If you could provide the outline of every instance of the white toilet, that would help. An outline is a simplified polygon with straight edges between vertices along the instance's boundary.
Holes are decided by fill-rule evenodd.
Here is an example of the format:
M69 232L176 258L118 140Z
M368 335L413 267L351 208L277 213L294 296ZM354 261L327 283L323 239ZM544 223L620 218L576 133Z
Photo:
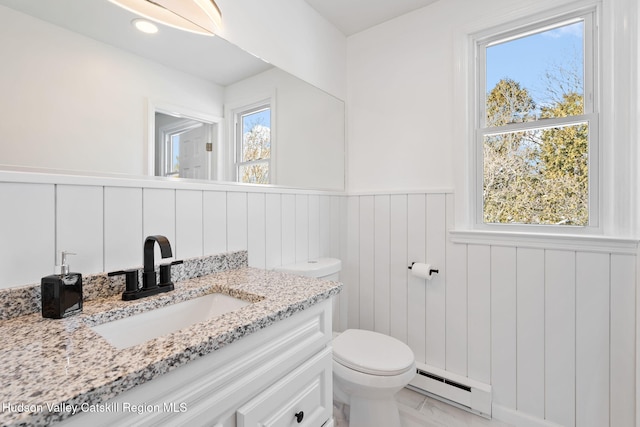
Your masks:
M412 350L402 342L392 337L375 332L356 329L349 329L344 332L334 334L333 345L333 386L334 400L350 405L349 427L370 427L375 426L400 427L400 419L397 405L394 397L397 392L407 385L416 374L415 359ZM295 264L278 268L275 270L335 281L341 268L341 261L337 259L323 258L316 261Z

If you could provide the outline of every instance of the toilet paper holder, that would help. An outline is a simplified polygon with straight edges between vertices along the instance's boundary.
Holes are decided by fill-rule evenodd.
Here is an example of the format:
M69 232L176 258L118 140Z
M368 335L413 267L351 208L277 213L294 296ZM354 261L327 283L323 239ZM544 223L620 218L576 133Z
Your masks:
M437 269L430 269L429 272L429 274L438 274L439 272L439 270ZM412 262L411 265L407 266L409 267L407 268L411 270L414 264L416 264L416 262Z

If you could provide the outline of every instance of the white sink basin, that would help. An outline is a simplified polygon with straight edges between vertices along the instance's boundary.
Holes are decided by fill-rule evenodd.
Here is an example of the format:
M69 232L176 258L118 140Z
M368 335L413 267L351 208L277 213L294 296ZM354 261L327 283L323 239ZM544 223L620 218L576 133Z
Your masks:
M121 350L173 332L238 309L251 303L220 293L213 293L201 297L156 309L143 313L95 326L91 328L106 339L111 344Z

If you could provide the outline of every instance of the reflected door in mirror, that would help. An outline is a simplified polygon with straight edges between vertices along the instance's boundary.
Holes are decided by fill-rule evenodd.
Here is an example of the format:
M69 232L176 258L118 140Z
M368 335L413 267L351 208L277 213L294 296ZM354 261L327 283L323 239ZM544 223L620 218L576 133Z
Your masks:
M213 139L215 134L215 124L202 122L191 119L175 117L161 113L156 113L156 124L157 142L156 149L157 157L156 172L157 176L163 176L196 179L211 179L215 175L212 154Z

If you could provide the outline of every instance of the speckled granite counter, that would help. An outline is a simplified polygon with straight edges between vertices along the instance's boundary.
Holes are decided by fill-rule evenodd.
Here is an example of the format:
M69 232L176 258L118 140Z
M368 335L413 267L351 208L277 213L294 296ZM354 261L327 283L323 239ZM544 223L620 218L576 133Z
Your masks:
M85 302L83 314L60 320L43 319L39 313L22 316L0 322L0 359L2 363L0 370L0 426L46 425L69 416L69 412L84 406L98 404L201 356L205 355L330 297L340 292L341 284L244 267L175 282L175 291L135 301L122 302L119 295ZM93 331L91 326L213 292L222 292L254 303L236 311L130 348L118 350Z

